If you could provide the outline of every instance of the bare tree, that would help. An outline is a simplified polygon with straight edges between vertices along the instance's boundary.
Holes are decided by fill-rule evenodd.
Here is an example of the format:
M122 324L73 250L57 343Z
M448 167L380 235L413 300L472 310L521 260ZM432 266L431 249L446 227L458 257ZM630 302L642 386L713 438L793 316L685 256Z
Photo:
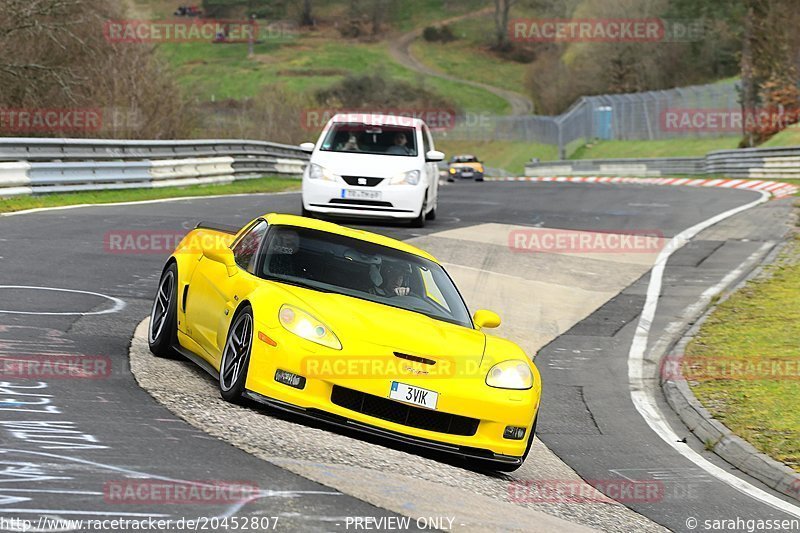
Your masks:
M313 4L312 0L303 0L302 4L300 22L301 26L315 26L315 21L313 15Z
M0 19L0 107L33 109L38 108L91 108L103 111L104 126L106 110L119 111L138 117L134 128L125 128L125 136L159 138L172 137L187 131L187 120L182 97L172 80L172 76L154 55L152 47L138 43L114 43L106 39L102 30L107 21L124 18L117 6L104 0L4 0L3 15ZM84 135L114 135L117 131L105 127L99 131L85 131Z
M371 32L373 36L378 35L380 31L381 25L383 21L386 8L386 0L372 0L373 2L371 18Z
M510 49L511 45L508 34L508 26L511 7L518 1L516 0L494 0L495 10L494 14L495 30L495 49L503 51Z

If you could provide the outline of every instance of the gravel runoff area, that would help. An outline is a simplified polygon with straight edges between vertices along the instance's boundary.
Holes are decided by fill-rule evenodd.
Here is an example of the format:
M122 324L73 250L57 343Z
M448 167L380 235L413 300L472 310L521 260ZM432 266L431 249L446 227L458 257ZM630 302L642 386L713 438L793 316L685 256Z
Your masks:
M146 339L148 318L137 327L130 351L131 370L139 384L160 403L190 424L251 454L303 476L383 508L409 516L456 516L454 527L461 531L552 531L556 528L565 531L579 531L591 528L607 531L665 531L667 530L618 503L547 503L512 501L512 483L530 480L560 480L582 484L576 473L553 454L537 438L526 463L513 474L492 474L480 473L363 440L297 421L290 416L271 412L260 406L238 407L220 399L216 382L203 371L188 361L157 359L150 354Z

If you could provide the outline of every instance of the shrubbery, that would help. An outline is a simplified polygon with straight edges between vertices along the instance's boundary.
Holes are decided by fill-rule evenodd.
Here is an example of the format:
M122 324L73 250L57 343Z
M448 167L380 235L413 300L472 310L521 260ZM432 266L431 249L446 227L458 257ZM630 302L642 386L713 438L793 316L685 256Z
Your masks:
M456 40L457 38L448 25L443 25L441 26L431 26L425 27L422 33L423 39L429 42L442 42L444 43Z

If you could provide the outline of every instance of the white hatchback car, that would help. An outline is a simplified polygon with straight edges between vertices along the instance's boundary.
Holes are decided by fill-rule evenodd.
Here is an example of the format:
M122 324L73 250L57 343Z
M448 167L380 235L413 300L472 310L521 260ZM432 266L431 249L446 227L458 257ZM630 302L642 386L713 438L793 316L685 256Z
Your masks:
M300 145L303 150L311 153L310 162L304 173L302 183L302 207L304 217L314 215L405 220L417 227L422 227L427 219L435 219L438 196L439 171L436 163L444 159L444 153L435 150L431 134L425 122L418 118L360 113L335 114L327 123L316 145L309 142Z

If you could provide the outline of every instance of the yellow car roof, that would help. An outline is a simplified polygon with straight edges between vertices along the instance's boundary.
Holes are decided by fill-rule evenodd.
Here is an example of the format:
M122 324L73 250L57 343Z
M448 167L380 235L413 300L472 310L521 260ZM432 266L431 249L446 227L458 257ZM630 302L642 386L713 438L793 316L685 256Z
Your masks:
M375 233L348 228L334 223L295 215L276 213L265 214L264 217L270 225L287 225L308 228L353 238L392 248L425 258L438 263L435 257L425 251L401 241Z

